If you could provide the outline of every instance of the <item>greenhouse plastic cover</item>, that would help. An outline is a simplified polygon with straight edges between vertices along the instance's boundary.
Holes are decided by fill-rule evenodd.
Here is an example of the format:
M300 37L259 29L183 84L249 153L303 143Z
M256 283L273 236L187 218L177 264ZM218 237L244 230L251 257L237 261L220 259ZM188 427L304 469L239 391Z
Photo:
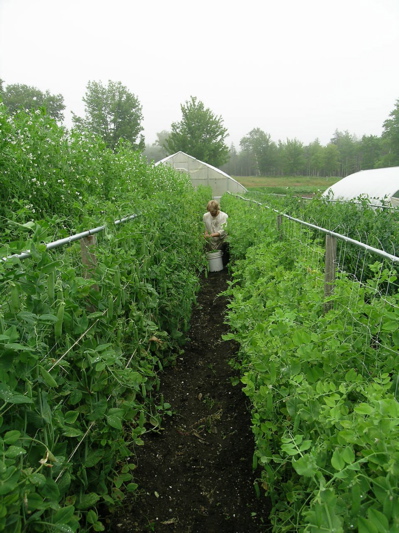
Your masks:
M166 164L178 170L189 174L194 187L201 185L211 187L214 199L220 197L227 191L234 193L243 193L247 192L246 188L226 173L183 152L180 151L157 162L156 166L160 164Z
M352 200L360 197L367 197L374 203L381 204L384 200L396 206L399 205L399 167L391 167L377 169L365 170L354 173L342 179L327 189L322 196L327 196L333 200Z

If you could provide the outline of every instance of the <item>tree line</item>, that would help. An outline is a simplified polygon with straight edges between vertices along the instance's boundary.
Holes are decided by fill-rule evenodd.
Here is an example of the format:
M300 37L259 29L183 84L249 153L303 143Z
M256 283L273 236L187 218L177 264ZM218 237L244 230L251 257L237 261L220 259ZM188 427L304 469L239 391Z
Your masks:
M166 156L181 150L234 176L284 176L288 175L319 176L345 176L359 170L399 165L399 99L395 102L395 107L383 124L382 136L365 135L360 139L348 132L335 131L329 143L323 147L318 139L307 145L295 138L275 142L268 133L259 128L254 128L240 140L238 150L234 145L228 146L226 141L228 134L222 117L217 115L194 96L181 105L181 120L171 123L170 130L159 131L156 142L150 145L145 143L142 124L143 120L142 107L137 96L132 93L120 82L110 81L106 84L90 80L87 85L83 101L86 107L83 118L73 114L73 128L94 133L102 138L107 147L116 150L122 139L144 154L148 160L156 162ZM45 108L48 114L62 124L65 107L62 95L54 95L23 84L7 85L0 79L0 98L12 114L20 110Z

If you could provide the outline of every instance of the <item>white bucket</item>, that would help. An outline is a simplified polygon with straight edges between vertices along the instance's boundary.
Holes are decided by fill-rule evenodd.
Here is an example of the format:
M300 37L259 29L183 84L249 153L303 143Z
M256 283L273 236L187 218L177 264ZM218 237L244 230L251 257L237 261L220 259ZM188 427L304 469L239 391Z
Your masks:
M222 250L216 250L213 252L209 252L206 254L209 264L209 270L210 272L214 272L223 270L222 254Z

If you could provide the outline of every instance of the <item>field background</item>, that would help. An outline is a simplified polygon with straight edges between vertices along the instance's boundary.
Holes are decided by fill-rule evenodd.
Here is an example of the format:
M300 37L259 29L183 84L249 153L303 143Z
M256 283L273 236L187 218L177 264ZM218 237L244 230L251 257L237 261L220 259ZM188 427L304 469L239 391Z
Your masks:
M258 177L250 176L246 177L238 176L234 176L235 181L236 180L248 189L260 189L264 191L265 187L269 193L283 194L287 193L287 188L292 192L304 194L315 193L319 191L323 191L327 188L341 179L338 177L327 177L329 178L299 176L287 177Z

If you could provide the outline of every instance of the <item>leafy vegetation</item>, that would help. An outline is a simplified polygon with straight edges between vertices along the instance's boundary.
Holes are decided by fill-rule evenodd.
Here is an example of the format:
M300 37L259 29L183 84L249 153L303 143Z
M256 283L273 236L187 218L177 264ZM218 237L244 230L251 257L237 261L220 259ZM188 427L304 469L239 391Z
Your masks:
M230 159L223 169L231 175L252 176L266 175L273 176L288 176L292 175L325 177L338 176L342 177L360 170L393 166L399 165L399 141L398 137L399 123L399 100L397 100L394 108L389 117L383 124L383 133L381 137L373 135L364 135L359 138L347 131L336 130L333 134L330 141L326 146L322 146L317 138L307 146L296 138L292 139L273 141L270 135L259 128L255 128L240 140L240 152L232 145L230 149Z
M144 138L141 133L143 129L142 124L142 107L137 97L133 94L120 82L114 82L110 80L106 86L99 82L92 81L88 83L83 101L85 104L85 118L74 116L74 124L81 129L90 131L101 137L105 143L110 148L115 149L121 139L128 143L135 149L144 149Z
M225 139L228 135L227 130L224 126L222 117L215 115L209 108L205 108L204 104L195 97L191 97L185 104L181 105L182 118L180 122L171 123L171 132L164 140L164 149L165 147L170 155L178 151L182 151L198 159L214 166L220 166L228 160L228 148L225 143Z
M1 109L1 226L3 231L2 258L29 248L31 257L22 261L14 257L0 263L0 445L3 453L0 462L0 531L64 531L105 531L98 514L99 505L116 506L122 501L126 493L135 491L133 447L142 445L142 435L148 431L156 431L170 406L162 400L155 400L161 369L172 362L180 352L198 285L198 271L203 266L201 213L210 195L207 189L195 191L186 177L167 168L150 167L128 145L120 143L115 152L107 148L102 140L92 135L68 134L41 111L9 115L4 105ZM92 265L83 265L79 242L62 249L47 250L44 243L105 224L105 230L98 234L96 247L91 247ZM134 213L140 215L132 221L116 225L113 221Z
M254 458L254 468L260 468L260 483L273 502L272 520L274 532L358 531L362 533L399 531L399 455L397 446L399 427L397 356L399 324L397 311L398 290L387 296L386 285L395 283L397 277L379 261L370 265L371 276L363 283L343 271L339 275L332 298L333 306L327 313L324 308L323 251L317 238L307 231L292 235L286 231L282 240L276 224L276 212L229 196L223 198L223 206L229 214L232 255L235 259L232 285L227 293L232 297L228 317L232 332L229 336L240 343L240 354L234 364L240 369L245 392L252 402L252 424L257 447Z
M115 149L121 139L144 152L149 161L157 161L169 154L182 150L190 155L215 166L220 167L230 175L251 176L281 176L342 177L360 170L399 165L398 127L399 115L399 99L394 108L382 125L383 133L380 137L373 135L363 135L360 139L348 131L336 130L325 147L317 139L306 145L296 138L276 141L259 127L254 128L241 139L239 152L233 144L229 149L225 143L229 133L223 124L223 118L216 115L195 97L191 96L181 107L182 117L180 121L171 123L171 131L161 131L153 145L146 145L142 131L142 107L137 96L121 83L109 80L107 85L89 80L83 100L85 104L85 117L72 116L75 127L100 135L108 147ZM23 110L45 109L50 116L62 123L65 106L62 95L54 95L23 84L4 85L4 81L0 79L0 98L12 113Z
M61 94L56 95L52 95L48 90L44 92L34 87L23 84L10 84L4 87L4 82L0 79L0 98L7 107L9 112L12 114L17 112L26 110L33 111L40 109L45 109L49 116L61 123L64 118L63 113L65 109L64 99Z

